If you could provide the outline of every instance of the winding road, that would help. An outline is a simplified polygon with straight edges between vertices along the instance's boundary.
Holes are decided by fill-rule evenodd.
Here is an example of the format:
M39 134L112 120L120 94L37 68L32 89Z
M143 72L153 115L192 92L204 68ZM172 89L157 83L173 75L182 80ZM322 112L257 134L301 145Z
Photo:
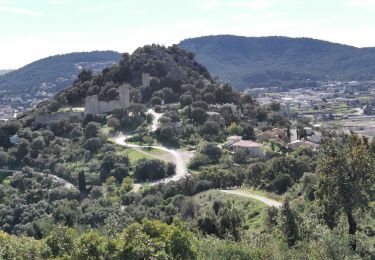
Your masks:
M118 145L125 146L137 149L142 148L149 147L161 150L169 153L173 156L176 167L176 173L174 176L157 181L150 182L151 185L155 185L161 183L167 183L171 181L176 181L181 179L185 177L189 174L187 167L188 162L190 158L193 154L190 152L179 150L170 149L164 146L159 145L153 146L143 146L135 144L127 143L126 140L133 136L131 135L125 135L121 133L111 139L112 141ZM237 190L221 190L221 192L246 197L257 200L269 206L280 208L282 204L276 200L270 199L264 196L258 195L250 192ZM156 113L152 108L147 111L152 114L154 118L151 126L151 130L154 131L157 129L159 120L162 115L161 113ZM142 184L134 184L134 191L138 191Z
M133 136L131 135L125 135L121 133L116 136L110 139L115 143L119 145L137 149L150 147L151 148L160 150L169 153L173 158L173 160L176 165L176 174L171 177L149 183L152 185L155 185L161 183L166 183L172 181L176 181L181 179L189 175L188 171L187 166L189 159L192 155L192 153L185 151L181 150L171 149L161 145L145 146L134 144L128 143L125 141ZM159 113L156 113L152 108L147 111L153 115L153 121L151 125L151 129L154 133L158 126L158 122L160 118L163 114Z
M271 199L267 198L267 197L255 194L250 192L238 190L219 190L222 192L235 195L246 197L257 200L269 206L279 208L282 206L282 203L278 201Z
M143 146L135 144L128 143L125 141L133 136L131 135L125 135L121 133L116 136L110 139L115 143L119 145L133 148L138 149L142 149L148 147L161 150L171 154L176 165L176 173L174 176L160 180L152 182L150 182L151 185L155 185L161 183L167 183L171 181L176 181L181 179L189 175L187 167L190 157L192 157L193 153L188 151L172 149L160 145L150 146ZM259 195L250 192L239 190L219 190L224 193L246 197L257 200L269 206L280 208L282 204L278 201ZM158 122L160 118L163 114L159 113L156 113L152 108L147 111L152 114L154 118L151 127L151 131L155 131L158 126ZM67 188L76 188L75 185L55 175L47 174L47 176L62 184ZM135 192L139 190L142 184L134 184L134 190ZM0 170L0 171L12 173L17 171L11 170ZM44 173L39 172L35 172L36 174L45 175Z

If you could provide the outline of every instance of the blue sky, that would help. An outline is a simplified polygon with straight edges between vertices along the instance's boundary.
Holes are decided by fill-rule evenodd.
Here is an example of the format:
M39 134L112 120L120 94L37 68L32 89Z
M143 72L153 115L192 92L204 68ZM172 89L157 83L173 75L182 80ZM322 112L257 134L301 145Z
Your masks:
M375 0L184 0L36 0L0 0L0 69L17 68L38 59L52 55L77 51L106 50L114 50L122 52L131 52L137 47L152 43L170 45L186 38L214 34L232 34L248 36L261 36L278 35L296 37L312 37L362 47L375 46Z

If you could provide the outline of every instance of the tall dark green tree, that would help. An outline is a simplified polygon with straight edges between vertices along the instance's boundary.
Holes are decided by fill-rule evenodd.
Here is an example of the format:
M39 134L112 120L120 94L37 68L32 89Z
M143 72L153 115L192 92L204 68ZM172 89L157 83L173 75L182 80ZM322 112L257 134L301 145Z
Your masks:
M294 213L290 207L289 199L286 199L283 203L280 211L279 226L289 247L290 247L294 246L299 237L298 228L295 218Z
M79 190L84 193L85 191L86 193L86 180L84 171L80 171L79 173L78 180L79 186Z

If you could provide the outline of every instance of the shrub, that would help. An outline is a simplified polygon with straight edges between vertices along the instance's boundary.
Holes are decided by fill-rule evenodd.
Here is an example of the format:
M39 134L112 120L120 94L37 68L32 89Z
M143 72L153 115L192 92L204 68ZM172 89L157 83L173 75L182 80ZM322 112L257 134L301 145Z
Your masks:
M100 124L93 122L89 122L91 123L88 123L84 130L85 138L87 139L91 138L98 137L100 130Z
M101 139L96 137L97 138L91 138L86 141L83 145L84 148L92 152L98 151L101 147L102 147L103 143Z
M149 160L145 159L142 159L138 160L134 168L134 174L135 178L137 181L156 180L161 179L167 177L166 168L165 170L165 165L162 161L155 159Z
M278 176L272 181L271 185L273 190L276 192L280 194L283 193L287 191L288 187L290 187L292 183L292 180L290 176L286 174L283 174Z

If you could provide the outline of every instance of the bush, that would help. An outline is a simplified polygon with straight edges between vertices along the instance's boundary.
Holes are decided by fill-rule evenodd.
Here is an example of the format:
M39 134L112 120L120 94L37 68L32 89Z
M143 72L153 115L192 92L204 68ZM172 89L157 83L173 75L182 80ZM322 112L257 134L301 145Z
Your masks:
M160 140L171 144L176 144L178 141L175 129L174 128L172 125L168 124L169 125L164 125L160 127L157 131L157 134Z
M97 138L91 138L86 141L83 145L84 148L92 152L98 151L101 147L102 147L103 143L101 139L96 137Z
M218 147L217 143L213 142L204 142L197 148L198 152L208 156L208 157L212 163L217 163L222 154L222 152L221 148Z
M192 103L192 105L194 108L198 108L198 107L203 109L207 111L208 109L208 104L206 102L202 101L196 101Z
M244 164L246 163L249 156L249 154L248 150L244 149L239 149L241 150L236 150L233 155L233 161L236 163L240 164Z
M156 105L160 105L162 104L162 100L161 98L157 96L153 96L151 99L151 103L154 107Z
M289 175L285 174L283 174L278 176L272 181L271 185L273 190L279 194L281 194L287 191L288 187L290 187L292 183L292 179Z
M193 99L191 95L181 95L180 100L181 107L183 107L191 105L193 101Z
M149 160L145 159L142 159L138 160L134 168L134 175L136 180L139 181L144 181L148 180L151 181L161 179L167 177L166 167L164 163L164 162L161 161L156 159Z
M121 124L119 119L115 117L110 117L112 118L108 119L108 126L114 128L116 130L118 130L120 128Z
M205 154L197 153L192 159L189 164L189 168L193 170L195 170L202 166L210 164L211 162L210 158L206 155Z
M199 107L191 109L190 117L197 123L200 124L204 124L208 117L207 111Z
M94 122L90 122L85 128L84 130L85 138L87 139L91 138L98 137L100 130L100 124Z

